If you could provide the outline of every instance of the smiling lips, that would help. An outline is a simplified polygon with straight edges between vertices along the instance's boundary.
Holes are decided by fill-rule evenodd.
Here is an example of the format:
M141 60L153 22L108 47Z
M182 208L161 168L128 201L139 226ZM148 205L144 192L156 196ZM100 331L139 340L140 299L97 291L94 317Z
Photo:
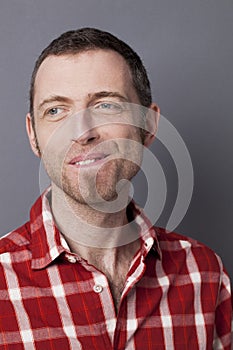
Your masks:
M96 153L94 154L89 154L76 157L72 159L69 163L71 165L78 167L86 167L98 164L104 161L104 160L109 154L100 153Z

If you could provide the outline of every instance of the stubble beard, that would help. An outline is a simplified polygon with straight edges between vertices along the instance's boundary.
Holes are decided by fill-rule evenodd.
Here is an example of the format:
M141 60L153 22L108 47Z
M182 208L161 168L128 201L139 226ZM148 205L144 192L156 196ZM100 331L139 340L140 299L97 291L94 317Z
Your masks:
M137 173L139 171L142 158L142 150L141 146L143 145L140 133L137 141L140 146L136 151L131 149L132 145L126 152L125 159L124 158L124 151L120 158L113 159L102 165L98 170L90 168L82 169L76 173L76 177L69 168L69 167L65 162L67 151L62 154L56 155L56 149L51 149L44 155L41 151L36 132L37 148L39 153L42 157L46 171L52 183L54 183L64 194L64 199L67 199L83 205L91 205L96 204L101 205L101 203L112 202L118 197L119 190L125 191L125 197L128 197L128 187L123 188L123 184L117 188L119 181L124 180L130 181ZM117 150L118 146L114 148Z
M92 206L92 205L101 207L101 204L111 203L113 201L118 198L119 191L124 191L125 198L128 198L128 190L124 184L117 186L121 180L125 179L129 181L136 175L139 170L139 166L130 161L118 159L109 162L101 167L96 173L87 169L85 171L81 170L76 177L72 176L64 170L62 177L62 189L66 195L79 204L83 205Z

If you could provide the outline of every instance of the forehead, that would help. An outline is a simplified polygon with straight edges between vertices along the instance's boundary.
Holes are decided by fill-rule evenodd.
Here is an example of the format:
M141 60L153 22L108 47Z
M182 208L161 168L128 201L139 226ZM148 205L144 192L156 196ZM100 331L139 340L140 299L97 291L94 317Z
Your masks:
M136 90L134 87L131 71L127 63L123 57L115 51L109 50L91 50L76 54L62 55L57 56L53 55L47 57L42 63L38 70L35 81L34 92L34 100L33 107L37 110L39 105L51 95L64 96L70 99L81 108L85 108L85 101L87 101L87 96L94 95L101 91L115 92L123 96L128 102L140 104Z
M56 56L54 55L48 56L42 63L37 72L35 80L35 93L38 88L46 88L46 85L52 87L52 84L62 84L64 85L68 83L70 85L74 84L82 86L89 83L94 84L112 84L125 85L128 87L132 87L132 77L130 68L124 58L116 52L111 50L91 50L75 54L68 54Z

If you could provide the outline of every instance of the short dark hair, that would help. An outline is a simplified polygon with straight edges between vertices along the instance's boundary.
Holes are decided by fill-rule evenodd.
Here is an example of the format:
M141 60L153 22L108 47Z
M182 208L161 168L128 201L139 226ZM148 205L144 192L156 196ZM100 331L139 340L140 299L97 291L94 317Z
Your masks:
M132 74L133 84L141 104L146 107L150 106L152 102L150 83L147 74L146 70L140 58L134 50L124 42L108 32L103 31L95 28L82 28L75 30L67 31L54 40L42 51L35 64L31 78L30 89L30 112L32 119L32 123L34 128L34 116L33 109L34 97L35 81L38 70L43 61L49 56L55 55L56 56L67 54L75 54L90 50L105 49L112 50L120 54L125 60L130 68Z

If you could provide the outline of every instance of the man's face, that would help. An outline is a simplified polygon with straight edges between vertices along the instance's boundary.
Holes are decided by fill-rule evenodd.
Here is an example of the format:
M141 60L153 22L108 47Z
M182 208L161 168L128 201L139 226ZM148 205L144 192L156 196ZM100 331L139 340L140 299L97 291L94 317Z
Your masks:
M74 55L50 56L45 59L38 70L35 82L34 109L35 131L41 155L47 172L52 182L64 190L66 194L81 203L90 203L97 202L102 198L106 201L112 201L116 196L116 184L123 179L129 180L138 172L142 157L142 146L140 129L129 123L125 124L115 123L114 115L106 116L105 120L100 122L89 111L93 109L97 111L105 109L114 109L120 104L125 102L139 104L139 99L133 86L130 70L124 59L116 52L108 50L93 50ZM29 114L26 122L33 151L37 153L35 146L35 139Z

